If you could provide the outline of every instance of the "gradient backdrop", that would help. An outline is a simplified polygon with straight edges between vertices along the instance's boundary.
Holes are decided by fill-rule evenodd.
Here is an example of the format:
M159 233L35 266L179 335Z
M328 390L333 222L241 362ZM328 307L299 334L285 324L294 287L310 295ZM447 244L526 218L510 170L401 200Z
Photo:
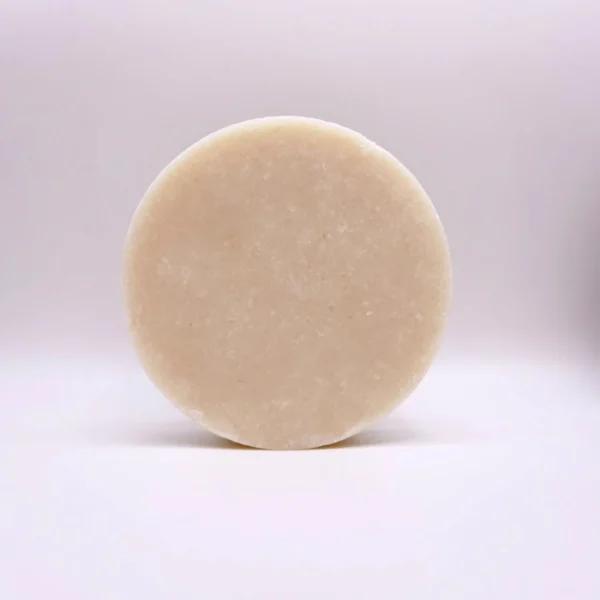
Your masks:
M600 389L598 374L600 338L600 4L592 0L106 0L3 0L0 7L0 521L0 597L19 600L52 593L64 599L307 598L597 600L600 596ZM454 263L454 300L445 345L430 375L408 404L372 431L341 448L302 454L233 452L186 421L146 382L127 341L120 293L121 253L130 217L151 179L179 152L211 131L243 119L276 114L306 115L337 122L357 130L392 152L414 172L430 195L445 225Z

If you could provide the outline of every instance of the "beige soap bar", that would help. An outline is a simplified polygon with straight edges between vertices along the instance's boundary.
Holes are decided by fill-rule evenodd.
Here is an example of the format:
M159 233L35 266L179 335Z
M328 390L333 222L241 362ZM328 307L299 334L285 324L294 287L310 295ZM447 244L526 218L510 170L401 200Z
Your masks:
M392 410L421 380L434 357L445 322L451 283L450 259L442 226L428 196L411 173L390 154L361 135L337 125L309 118L277 117L249 121L220 130L190 147L163 170L147 191L134 216L126 240L124 280L129 328L141 362L153 382L178 408L216 434L245 445L274 449L301 449L327 445L346 438Z

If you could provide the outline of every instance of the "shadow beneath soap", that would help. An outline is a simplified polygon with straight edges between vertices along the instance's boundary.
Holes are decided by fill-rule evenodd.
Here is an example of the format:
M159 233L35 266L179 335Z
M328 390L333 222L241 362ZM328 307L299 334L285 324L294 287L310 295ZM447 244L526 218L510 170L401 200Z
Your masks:
M181 448L193 448L231 450L256 450L253 448L247 447L222 438L206 430L184 424L168 424L138 425L137 427L125 430L103 431L92 431L86 440L93 444L106 446L127 447Z
M447 437L436 434L431 431L427 431L405 421L396 420L392 424L386 423L384 427L368 429L342 441L315 449L320 451L371 447L394 446L433 445L445 444L450 441Z
M139 425L130 429L100 430L90 431L86 437L86 442L95 445L119 447L187 448L256 451L260 449L242 445L219 437L208 431L186 423ZM359 433L345 440L329 445L311 449L313 451L330 451L348 449L390 446L421 445L437 445L450 442L443 436L425 431L407 423L395 421L391 424L387 422L385 428L373 428Z

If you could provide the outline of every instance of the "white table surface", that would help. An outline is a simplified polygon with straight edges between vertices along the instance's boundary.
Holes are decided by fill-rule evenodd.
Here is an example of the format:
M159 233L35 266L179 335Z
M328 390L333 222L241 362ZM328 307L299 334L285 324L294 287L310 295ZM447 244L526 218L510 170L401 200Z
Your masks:
M178 413L146 380L139 369L55 362L51 365L15 364L2 370L0 386L6 413L0 426L0 599L15 600L51 597L63 600L322 599L598 600L600 596L600 390L594 369L547 364L473 363L436 365L416 393L389 418L350 441L331 448L299 452L273 452L244 449L218 440Z

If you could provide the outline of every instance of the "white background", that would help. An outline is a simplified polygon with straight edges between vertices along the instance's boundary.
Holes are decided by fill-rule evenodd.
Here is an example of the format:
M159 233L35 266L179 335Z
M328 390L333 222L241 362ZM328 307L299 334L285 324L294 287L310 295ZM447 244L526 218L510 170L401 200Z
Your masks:
M63 599L192 599L349 598L597 600L600 596L600 262L600 5L592 0L258 0L134 1L4 0L0 5L0 575L0 597L15 600L54 595ZM147 185L169 160L203 135L236 121L273 114L297 114L332 120L357 130L391 151L415 173L429 193L445 225L454 260L455 294L445 345L428 378L406 404L375 429L335 448L301 453L272 453L238 449L196 429L150 386L137 365L126 336L120 296L120 259L128 221Z

